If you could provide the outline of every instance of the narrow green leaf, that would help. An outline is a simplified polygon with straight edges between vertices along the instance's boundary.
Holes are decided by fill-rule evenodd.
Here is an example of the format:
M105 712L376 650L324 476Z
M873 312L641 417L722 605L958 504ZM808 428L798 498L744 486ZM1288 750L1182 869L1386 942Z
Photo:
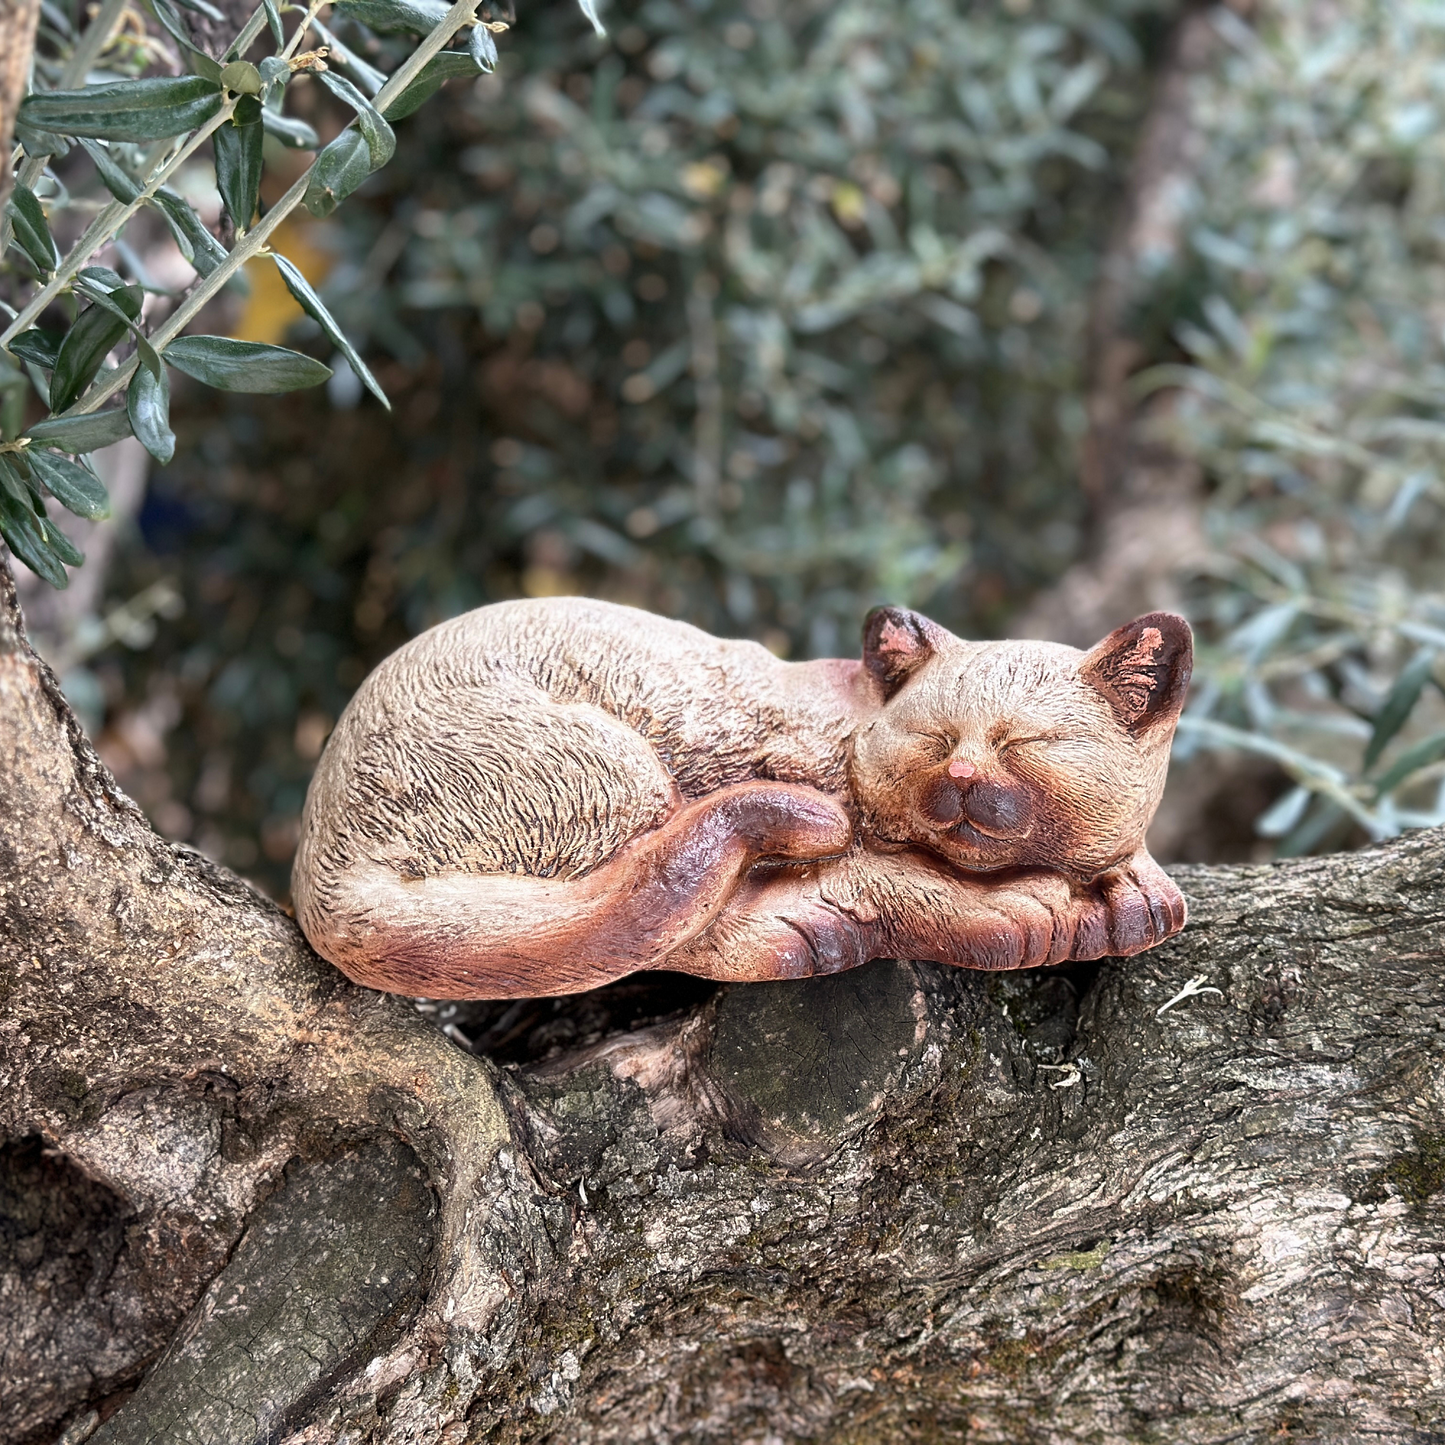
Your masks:
M200 49L192 49L187 56L190 67L194 73L212 83L219 84L222 68L219 62Z
M275 43L279 46L284 45L285 37L277 0L263 0L266 15Z
M137 355L142 367L149 370L153 376L158 377L162 375L162 364L159 355L145 338L137 334L136 338L137 346Z
M479 21L474 27L469 38L469 55L477 69L489 73L493 72L498 60L498 53L494 37L487 25Z
M128 389L126 405L130 424L136 436L159 464L166 465L173 459L175 448L175 436L169 425L169 387L164 365L156 376L145 366L137 368Z
M403 119L410 115L437 92L446 80L459 76L475 76L481 69L471 54L444 50L433 56L416 76L387 106L386 115L391 120Z
M66 334L53 368L50 403L52 412L63 412L75 402L99 370L107 354L127 331L126 321L108 306L95 302L81 314ZM143 294L139 287L131 286L112 293L109 301L133 321L139 316Z
M103 183L115 199L127 204L135 200L142 188L116 162L100 142L84 138L80 143L93 160Z
M262 174L264 133L260 103L252 96L245 96L238 103L230 123L222 125L213 135L214 158L218 190L239 235L249 229L257 207Z
M209 276L226 258L227 252L190 205L180 194L169 187L160 186L154 194L152 202L162 213L181 252L202 276Z
M85 560L85 555L53 520L46 519L42 524L48 546L58 557L62 563L71 566L81 566Z
M333 9L338 13L359 21L378 33L406 32L421 35L427 34L441 22L451 8L442 0L338 0Z
M132 433L124 409L113 409L75 416L54 418L36 424L27 430L31 440L73 454L85 454L119 442Z
M1377 798L1385 796L1395 790L1413 774L1445 758L1445 731L1426 738L1406 749L1375 783Z
M148 6L161 26L183 47L183 51L193 53L197 52L199 48L192 39L189 30L169 0L147 0Z
M1434 649L1421 649L1400 673L1375 718L1373 731L1365 751L1362 766L1366 771L1371 768L1408 719L1432 673L1435 660Z
M32 448L27 454L27 459L34 473L60 504L75 514L90 520L100 520L110 515L110 501L103 484L88 469L53 452Z
M307 209L318 218L327 216L371 175L370 149L360 130L346 129L325 147L317 160L304 199Z
M0 533L16 557L27 565L30 570L54 587L62 590L68 586L69 578L59 560L49 548L41 522L30 508L19 503L6 490L0 489Z
M370 151L371 166L374 171L385 165L393 156L396 146L395 134L387 121L366 96L348 80L331 70L319 72L319 78L328 89L356 111L359 127L366 139Z
M273 252L273 258L289 291L306 312L318 323L328 338L346 358L356 375L387 409L391 409L389 400L373 375L311 285L295 265L283 256Z
M214 336L184 336L173 341L164 349L163 359L172 366L206 384L223 390L254 393L280 393L315 386L327 380L332 373L330 368L310 357L287 348Z
M34 510L24 475L18 468L16 456L12 455L0 455L0 494L6 494L28 510Z
M47 370L53 370L65 335L63 331L37 327L18 334L8 344L8 349L15 355Z
M90 264L77 271L77 279L89 292L100 291L107 295L126 286L126 281L113 269L102 265Z
M348 47L317 18L312 23L313 27L321 37L328 49L328 64L333 68L339 66L352 78L367 95L374 98L387 81L387 75L369 64Z
M219 9L203 0L175 0L185 9L205 16L217 24L229 24L229 18Z
M14 129L15 138L22 145L27 157L41 159L50 156L60 159L69 153L70 143L63 135L27 124L22 113L16 117Z
M60 253L52 237L39 199L31 189L17 181L13 185L12 195L6 206L6 213L11 217L14 242L42 275L47 275L54 271L61 261Z
M19 119L30 125L70 136L127 141L152 141L174 137L198 127L214 116L224 102L220 85L199 76L159 77L101 83L77 90L36 93L26 98L19 109Z
M290 148L309 150L317 150L320 146L320 140L316 131L306 122L263 107L262 120L264 132Z

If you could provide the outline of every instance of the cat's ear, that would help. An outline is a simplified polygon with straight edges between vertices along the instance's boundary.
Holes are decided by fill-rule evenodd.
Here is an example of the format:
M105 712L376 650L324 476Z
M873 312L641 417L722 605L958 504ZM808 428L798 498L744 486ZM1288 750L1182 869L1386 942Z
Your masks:
M872 610L865 619L863 631L863 661L868 671L881 686L885 699L898 690L937 650L937 643L945 634L936 624L908 609L892 606L882 606Z
M1192 671L1193 653L1191 628L1182 617L1164 611L1144 615L1113 631L1086 655L1079 668L1080 676L1103 694L1122 726L1136 737L1177 721L1184 704Z

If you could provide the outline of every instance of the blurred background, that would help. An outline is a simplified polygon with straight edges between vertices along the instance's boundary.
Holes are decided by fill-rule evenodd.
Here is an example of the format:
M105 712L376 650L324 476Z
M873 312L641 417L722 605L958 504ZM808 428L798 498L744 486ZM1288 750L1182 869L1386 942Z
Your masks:
M173 376L176 458L159 469L131 442L102 454L118 514L83 541L91 558L65 594L27 585L27 616L108 763L164 834L193 843L284 901L305 787L331 726L369 668L408 637L459 611L509 597L585 593L648 607L798 658L853 652L868 607L901 601L966 636L1041 635L1085 646L1143 609L1182 609L1198 631L1198 679L1153 843L1162 860L1266 857L1353 845L1445 819L1442 550L1445 533L1445 14L1433 0L986 0L615 0L599 39L571 0L529 0L500 42L497 73L453 84L398 128L398 156L327 220L289 218L277 243L313 280L394 401L385 412L264 266L225 294L200 329L307 349L337 369L327 386L284 397L225 396ZM294 108L328 138L347 115L316 83L297 78ZM182 286L190 269L160 227L139 259L157 279ZM203 152L178 187L212 220L220 208ZM278 194L309 156L268 151L267 193Z

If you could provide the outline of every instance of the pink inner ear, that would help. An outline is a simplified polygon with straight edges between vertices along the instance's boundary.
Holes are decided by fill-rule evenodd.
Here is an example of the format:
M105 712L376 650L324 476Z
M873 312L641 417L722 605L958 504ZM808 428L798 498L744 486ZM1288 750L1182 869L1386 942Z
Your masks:
M906 656L917 650L917 642L911 630L887 620L879 632L876 647L877 651L897 657Z
M1109 685L1133 717L1140 717L1147 709L1157 680L1150 669L1163 644L1163 636L1158 628L1148 627L1141 630L1133 646L1109 659L1105 675Z

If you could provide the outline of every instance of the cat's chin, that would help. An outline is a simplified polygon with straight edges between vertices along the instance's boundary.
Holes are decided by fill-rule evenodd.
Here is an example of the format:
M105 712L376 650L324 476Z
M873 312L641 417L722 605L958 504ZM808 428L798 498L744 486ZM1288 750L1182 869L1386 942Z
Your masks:
M1017 840L994 839L965 823L943 836L935 835L928 840L927 847L957 869L971 873L994 873L1027 866L1029 861L1020 856Z

